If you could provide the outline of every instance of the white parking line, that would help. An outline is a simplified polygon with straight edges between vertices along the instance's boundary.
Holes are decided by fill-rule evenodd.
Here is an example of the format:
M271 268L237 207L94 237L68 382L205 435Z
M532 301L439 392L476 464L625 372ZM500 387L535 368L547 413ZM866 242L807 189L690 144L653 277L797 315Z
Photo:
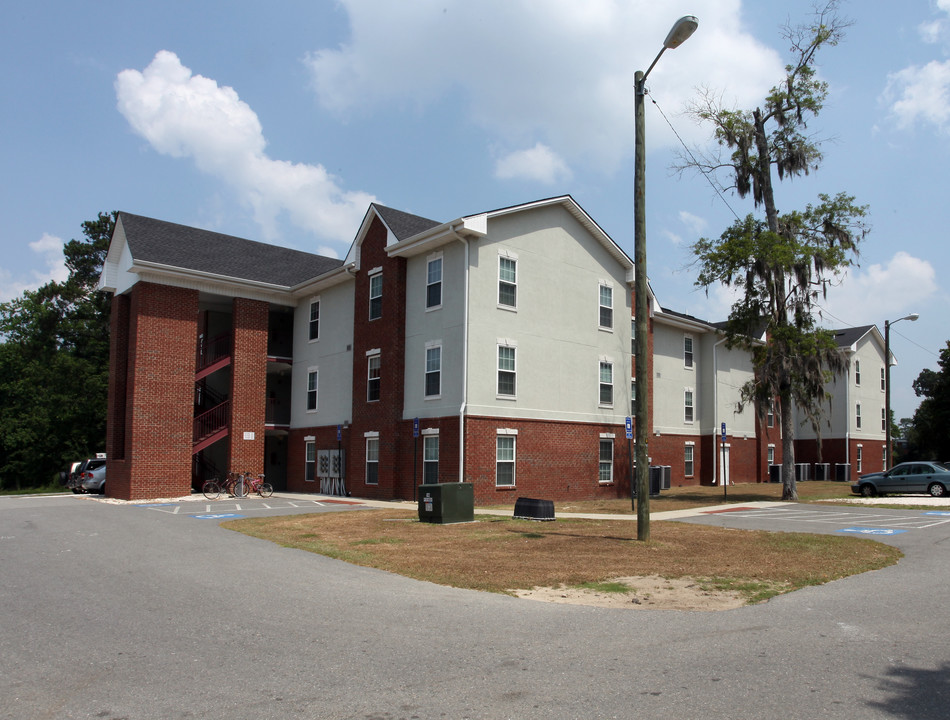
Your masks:
M950 517L932 516L910 516L881 513L868 514L864 513L807 510L788 507L779 507L767 509L743 511L739 510L722 514L727 517L760 518L770 518L794 522L832 524L837 525L859 523L863 526L898 528L925 529L950 523Z

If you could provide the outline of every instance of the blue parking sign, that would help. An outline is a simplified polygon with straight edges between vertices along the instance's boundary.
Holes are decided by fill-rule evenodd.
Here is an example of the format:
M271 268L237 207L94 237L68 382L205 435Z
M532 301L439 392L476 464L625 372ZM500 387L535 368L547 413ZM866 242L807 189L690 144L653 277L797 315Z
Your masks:
M625 419L625 425L626 439L631 440L633 437L633 433L632 418L628 416Z

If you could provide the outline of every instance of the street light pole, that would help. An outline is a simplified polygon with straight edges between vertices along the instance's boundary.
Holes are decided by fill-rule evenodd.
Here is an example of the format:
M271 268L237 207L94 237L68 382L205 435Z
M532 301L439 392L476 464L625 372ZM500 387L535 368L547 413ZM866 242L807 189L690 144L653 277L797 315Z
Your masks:
M890 369L891 364L890 357L890 326L902 320L916 321L920 315L916 313L912 313L895 321L889 321L885 320L885 333L884 337L885 341L885 452L886 456L885 461L885 470L891 469L892 465L891 430L891 402Z
M635 303L635 376L637 387L637 400L635 412L635 456L638 540L645 541L650 539L648 446L650 389L651 383L648 373L648 318L649 314L646 259L645 178L645 134L644 101L646 78L666 49L676 48L692 35L699 25L696 16L685 16L676 21L666 38L662 48L645 73L638 70L635 75L635 155L634 221Z

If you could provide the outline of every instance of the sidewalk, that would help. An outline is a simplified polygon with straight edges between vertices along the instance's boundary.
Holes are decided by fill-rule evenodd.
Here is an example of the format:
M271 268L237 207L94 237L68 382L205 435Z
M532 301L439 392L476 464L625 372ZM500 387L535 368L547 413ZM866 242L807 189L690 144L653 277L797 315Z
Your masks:
M650 520L674 520L709 513L726 512L752 508L775 507L794 503L775 501L757 501L745 503L736 503L705 506L662 512L651 512ZM418 506L416 502L403 500L378 500L350 497L329 496L316 494L292 494L282 493L281 497L296 497L332 503L349 503L378 508L416 510ZM569 518L603 520L621 520L636 521L637 517L635 513L616 514L557 512L555 518ZM489 507L476 507L473 512L477 515L514 516L514 505L500 505Z

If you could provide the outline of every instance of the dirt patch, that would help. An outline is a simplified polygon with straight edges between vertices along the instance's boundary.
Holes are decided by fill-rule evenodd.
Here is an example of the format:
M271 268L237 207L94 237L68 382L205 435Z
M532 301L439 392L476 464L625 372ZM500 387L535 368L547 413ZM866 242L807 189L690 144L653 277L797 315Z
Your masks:
M520 598L554 603L575 604L599 607L633 609L697 611L714 611L734 609L746 605L747 601L736 592L717 590L704 587L701 582L689 578L669 579L656 576L634 576L615 578L611 581L629 586L629 592L612 592L574 587L546 588L542 587L529 590L513 590L513 594Z

